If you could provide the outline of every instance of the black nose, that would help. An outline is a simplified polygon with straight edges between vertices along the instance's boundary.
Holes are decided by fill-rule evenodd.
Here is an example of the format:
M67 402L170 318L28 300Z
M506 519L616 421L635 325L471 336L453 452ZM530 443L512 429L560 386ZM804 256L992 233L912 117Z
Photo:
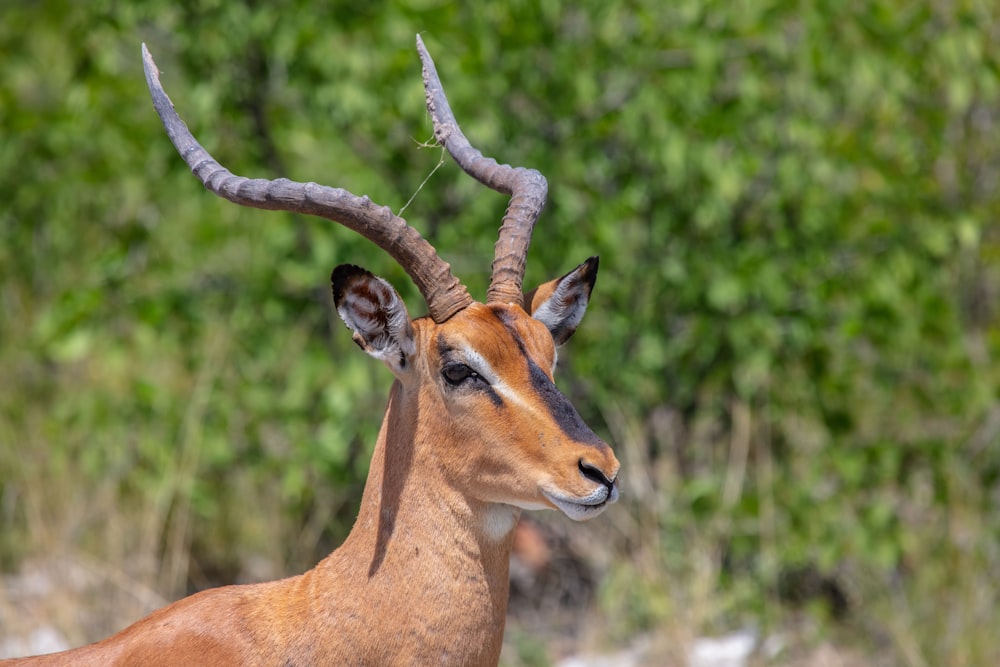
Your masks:
M578 463L578 466L581 473L585 478L603 485L611 489L614 485L614 481L607 478L607 476L597 467L587 463L581 459Z

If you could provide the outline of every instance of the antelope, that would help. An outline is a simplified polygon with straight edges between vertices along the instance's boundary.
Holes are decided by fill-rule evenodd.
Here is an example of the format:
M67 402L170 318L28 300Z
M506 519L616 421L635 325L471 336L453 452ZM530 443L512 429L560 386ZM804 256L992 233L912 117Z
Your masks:
M208 589L164 607L105 640L62 653L12 661L31 665L496 665L499 661L508 597L508 567L514 530L522 510L556 509L575 520L591 519L617 500L619 463L610 447L587 426L553 380L558 348L573 334L584 315L597 275L598 259L593 256L568 273L524 294L522 284L531 232L546 198L547 180L536 170L499 164L470 145L457 124L429 55L418 35L427 105L436 138L464 170L480 183L512 197L499 231L486 302L476 302L426 240L393 211L341 189L287 180L250 179L230 173L200 145L177 114L159 79L159 71L144 44L142 48L145 74L155 108L175 148L209 191L239 205L323 216L363 235L390 254L414 281L427 304L428 315L411 320L400 296L386 281L352 264L336 267L331 278L335 308L361 349L387 366L394 378L356 521L345 542L307 573L276 581Z

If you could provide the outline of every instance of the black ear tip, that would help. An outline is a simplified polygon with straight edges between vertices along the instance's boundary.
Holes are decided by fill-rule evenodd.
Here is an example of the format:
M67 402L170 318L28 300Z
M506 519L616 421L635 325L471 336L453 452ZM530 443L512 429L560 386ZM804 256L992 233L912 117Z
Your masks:
M355 275L364 274L368 274L368 271L355 265L349 264L341 264L334 268L331 274L331 282L342 282Z
M342 300L345 291L353 280L357 277L371 274L366 270L353 264L343 264L335 267L331 274L331 283L335 305L339 306Z
M595 255L590 257L581 264L579 268L588 283L591 290L592 290L596 282L599 265L599 256Z

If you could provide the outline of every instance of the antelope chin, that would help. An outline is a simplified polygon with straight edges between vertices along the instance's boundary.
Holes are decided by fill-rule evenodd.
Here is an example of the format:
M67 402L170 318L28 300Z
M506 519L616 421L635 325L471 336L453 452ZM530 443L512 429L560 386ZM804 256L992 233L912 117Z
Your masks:
M603 486L596 489L585 497L574 497L561 492L542 490L543 495L557 508L572 520L581 521L592 519L600 514L611 504L617 501L619 494L616 486L607 487Z

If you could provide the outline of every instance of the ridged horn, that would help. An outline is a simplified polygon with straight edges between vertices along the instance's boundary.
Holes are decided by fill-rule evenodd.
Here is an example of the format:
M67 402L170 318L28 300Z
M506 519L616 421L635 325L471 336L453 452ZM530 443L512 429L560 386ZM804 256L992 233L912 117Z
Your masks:
M227 200L244 206L314 215L339 223L369 239L387 252L412 278L426 301L430 315L437 324L445 321L473 302L467 290L452 273L449 265L438 256L434 248L411 226L387 207L375 204L366 196L359 197L345 190L312 183L301 183L282 178L272 180L247 178L233 174L210 155L193 136L176 111L159 80L159 71L144 43L142 53L146 78L155 108L174 146L193 172L211 192Z
M523 303L522 286L528 249L534 225L545 203L547 192L547 181L541 173L533 169L498 164L496 160L485 156L471 145L458 126L442 87L434 64L419 35L416 36L417 47L423 66L423 75L427 107L433 122L436 137L463 170L485 186L511 196L496 243L487 303Z

